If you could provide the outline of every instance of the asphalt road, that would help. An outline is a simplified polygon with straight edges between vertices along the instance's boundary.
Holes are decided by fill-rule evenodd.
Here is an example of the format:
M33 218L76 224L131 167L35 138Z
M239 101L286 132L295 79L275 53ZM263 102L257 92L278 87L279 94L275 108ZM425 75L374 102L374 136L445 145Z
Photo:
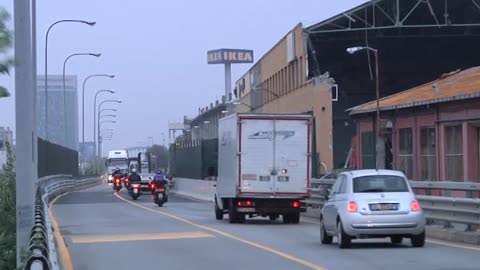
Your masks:
M402 245L392 245L386 240L355 240L352 249L341 250L335 245L321 245L319 238L319 227L315 220L303 219L300 224L284 224L263 219L247 219L247 224L229 224L227 220L215 221L213 204L195 201L171 195L169 202L161 208L152 203L148 195L141 196L138 201L132 201L123 189L117 196L109 186L100 186L65 195L56 201L51 208L55 220L58 224L67 249L58 248L68 270L70 262L74 269L176 269L230 269L356 269L389 269L476 270L480 269L480 247L465 246L431 240L422 248L411 248L408 238Z

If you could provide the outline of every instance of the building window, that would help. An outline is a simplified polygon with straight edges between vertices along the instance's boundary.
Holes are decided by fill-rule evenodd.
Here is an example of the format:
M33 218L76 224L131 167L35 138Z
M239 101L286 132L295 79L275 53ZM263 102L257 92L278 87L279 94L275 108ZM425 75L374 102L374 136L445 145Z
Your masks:
M463 181L463 146L462 125L457 125L453 126L445 126L445 173L446 173L445 177L447 181Z
M413 137L411 128L404 128L399 130L399 170L403 171L406 176L409 180L413 178Z
M424 127L420 129L420 140L421 148L420 152L421 164L421 180L437 180L437 168L436 164L437 160L436 155L436 132L434 127Z
M371 169L375 168L374 155L374 141L373 132L363 132L361 133L362 153L362 168L365 169Z

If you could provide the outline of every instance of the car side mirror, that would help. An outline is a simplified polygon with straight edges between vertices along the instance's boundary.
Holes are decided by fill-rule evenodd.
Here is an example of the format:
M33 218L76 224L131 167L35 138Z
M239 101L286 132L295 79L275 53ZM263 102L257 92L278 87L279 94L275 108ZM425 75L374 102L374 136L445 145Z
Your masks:
M331 190L325 189L320 189L319 191L319 195L325 198L325 200L328 200L329 199L330 191Z

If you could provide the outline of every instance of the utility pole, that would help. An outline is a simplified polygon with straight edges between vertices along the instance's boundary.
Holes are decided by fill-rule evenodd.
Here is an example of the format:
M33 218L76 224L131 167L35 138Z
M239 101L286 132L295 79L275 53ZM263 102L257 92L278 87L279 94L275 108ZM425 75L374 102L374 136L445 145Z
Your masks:
M14 0L14 24L15 74L16 134L16 159L15 163L16 179L16 223L17 267L20 267L21 260L20 256L21 252L28 249L29 236L34 222L34 216L35 184L38 178L37 171L37 165L36 146L37 142L36 125L36 77L34 65L35 61L33 56L36 49L33 45L32 33L35 34L35 21L32 21L31 14L35 14L35 0L32 0L32 7L30 4L31 0Z

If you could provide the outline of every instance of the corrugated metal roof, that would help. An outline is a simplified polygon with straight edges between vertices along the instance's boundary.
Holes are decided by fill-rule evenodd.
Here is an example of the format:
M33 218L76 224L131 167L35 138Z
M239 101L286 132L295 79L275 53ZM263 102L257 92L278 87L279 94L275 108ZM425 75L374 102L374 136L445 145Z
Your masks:
M384 111L425 105L430 104L460 100L480 97L480 67L475 67L462 71L456 71L442 75L442 77L432 82L389 96L385 97L380 100L380 110ZM376 110L376 100L348 109L350 115L372 112Z

